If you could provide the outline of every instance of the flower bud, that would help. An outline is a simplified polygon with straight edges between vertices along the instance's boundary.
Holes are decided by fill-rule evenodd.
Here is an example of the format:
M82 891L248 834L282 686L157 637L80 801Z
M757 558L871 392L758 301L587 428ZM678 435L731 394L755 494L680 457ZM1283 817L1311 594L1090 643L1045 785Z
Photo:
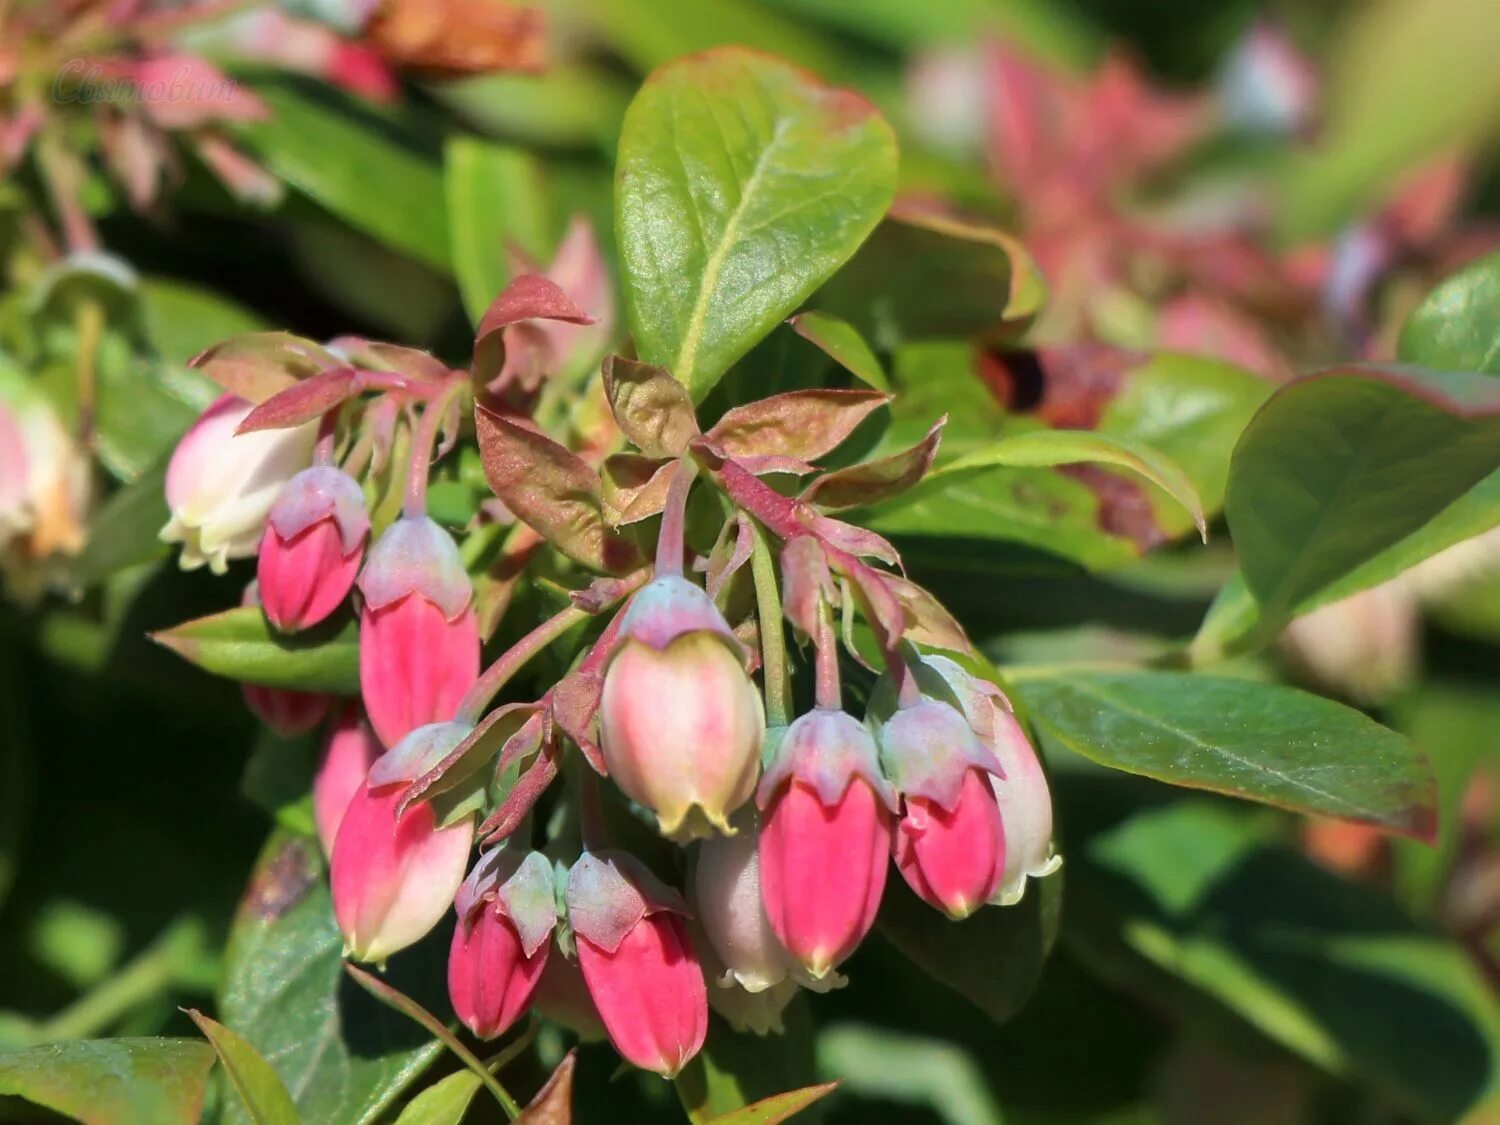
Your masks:
M817 709L797 719L785 730L756 797L763 811L759 848L759 870L763 903L772 929L785 947L816 981L822 979L851 954L873 925L885 884L891 840L891 816L896 797L879 771L875 743L864 726L845 712Z
M642 589L628 608L606 670L599 717L602 752L611 777L627 796L654 812L663 835L686 839L730 831L727 816L753 794L764 730L764 713L759 694L747 673L743 650L706 592L681 577L660 577Z
M374 729L385 745L393 745L418 726L451 718L463 696L478 678L480 650L477 619L472 604L472 587L452 538L428 517L406 517L391 525L374 546L358 583L364 599L360 625L360 676L362 697Z
M619 852L585 853L570 871L566 898L580 966L591 996L614 1046L631 1064L672 1078L701 1049L707 1032L708 1002L703 972L688 934L684 906L679 895L660 884L634 858Z
M279 492L292 476L310 462L316 437L316 423L237 435L235 430L252 409L251 404L228 393L217 399L198 419L179 442L169 462L165 490L172 516L161 532L162 540L182 543L181 567L191 570L206 564L216 573L224 573L228 560L254 555L268 515Z
M359 960L380 962L423 937L443 917L462 883L474 832L473 814L440 828L431 802L415 802L401 813L400 804L411 782L448 754L471 730L465 724L449 723L422 726L375 762L365 782L351 800L337 834L331 861L331 881L335 915L350 955Z
M280 631L291 632L314 625L328 617L343 601L354 583L370 526L361 489L351 477L332 466L317 466L299 472L281 491L271 509L260 544L257 575L262 605L269 622Z
M249 709L259 720L282 737L291 738L309 732L319 725L327 715L332 704L332 697L326 694L271 687L247 682L241 684L242 695Z
M772 930L762 902L758 853L758 834L751 819L743 814L735 818L736 835L710 837L699 846L693 877L693 906L705 937L722 968L720 987L738 986L748 993L759 993L785 980L797 964Z
M982 745L962 713L945 703L927 699L897 711L880 729L880 763L904 797L903 812L895 834L894 853L898 868L915 893L954 919L962 919L989 900L1001 887L1005 873L1005 840L998 801L986 775L999 773L999 765Z
M547 963L556 916L551 863L539 853L500 848L483 856L459 891L454 903L458 918L448 961L448 991L457 1017L479 1038L494 1038L508 1030L529 1005Z
M997 798L1004 839L1004 874L1001 884L990 900L1002 905L1011 905L1022 898L1028 878L1043 878L1061 867L1062 858L1054 853L1052 842L1052 807L1047 780L1040 761L1000 690L991 683L972 676L950 658L928 654L916 670L925 693L946 699L961 709L970 727L1001 772L998 776L989 768L989 782Z
M349 703L340 709L326 738L313 782L314 820L325 855L331 855L338 829L353 797L363 785L370 768L383 750L365 721L357 704Z

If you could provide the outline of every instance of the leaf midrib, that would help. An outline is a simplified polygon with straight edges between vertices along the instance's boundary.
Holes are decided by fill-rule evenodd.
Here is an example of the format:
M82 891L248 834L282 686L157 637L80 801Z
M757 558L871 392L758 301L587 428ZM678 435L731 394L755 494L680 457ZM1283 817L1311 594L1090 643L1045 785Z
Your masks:
M693 309L690 314L676 361L672 368L673 373L685 386L692 387L698 351L711 297L717 286L719 276L736 240L739 227L765 172L770 158L780 144L785 131L792 121L792 115L783 115L776 120L770 139L757 157L755 165L745 182L739 200L730 214L716 244L708 254Z

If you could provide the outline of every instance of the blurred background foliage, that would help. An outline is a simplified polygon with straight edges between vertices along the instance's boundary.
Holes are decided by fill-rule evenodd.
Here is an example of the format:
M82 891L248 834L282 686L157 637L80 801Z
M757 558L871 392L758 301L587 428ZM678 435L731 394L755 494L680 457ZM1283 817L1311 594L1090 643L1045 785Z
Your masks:
M184 361L231 333L269 325L319 339L352 332L421 346L462 364L476 317L515 268L499 245L545 263L574 214L590 219L611 254L613 150L625 104L646 72L664 61L722 42L761 47L863 91L899 126L904 192L948 201L1027 237L1039 200L1009 193L963 118L978 111L965 75L983 38L1083 76L1123 47L1157 84L1187 99L1225 85L1230 59L1257 26L1283 30L1321 76L1315 129L1215 136L1133 186L1169 205L1182 181L1256 192L1265 244L1289 250L1355 238L1430 160L1461 160L1464 186L1437 226L1484 232L1500 198L1493 136L1500 113L1500 18L1490 0L1283 3L1078 0L553 0L544 7L545 66L459 57L463 42L412 42L333 1L288 3L286 13L362 50L366 68L298 64L250 42L253 6L181 40L239 78L267 112L167 130L160 184L112 175L86 115L39 131L0 184L0 377L41 387L69 428L79 427L78 364L93 364L92 438L99 460L87 546L40 566L10 567L0 627L0 1048L88 1038L197 1034L181 1007L209 1009L280 1063L310 1122L390 1118L415 1074L453 1068L414 1026L350 993L321 888L284 913L275 904L319 878L305 798L313 741L282 742L252 721L234 684L194 670L146 638L151 631L225 606L225 585L179 572L160 542L162 458L215 390ZM1179 790L1102 769L1069 750L1065 730L1042 727L1067 860L1055 946L1029 997L994 987L990 967L956 964L940 947L903 959L900 903L847 968L859 986L797 1004L787 1036L708 1056L706 1081L770 1093L799 1081L844 1081L817 1109L830 1122L1333 1122L1489 1120L1500 1113L1500 790L1500 568L1481 552L1451 581L1419 582L1342 609L1279 647L1239 654L1230 595L1235 562L1220 520L1208 549L1138 540L1068 520L1082 485L1053 471L1013 480L1022 508L1043 493L1053 517L1034 534L977 534L1010 479L999 469L974 488L976 511L939 510L945 528L971 518L977 542L934 538L920 508L902 507L872 525L900 538L915 577L938 589L1031 707L1053 664L1083 658L1138 663L1193 642L1220 650L1217 674L1288 681L1353 702L1417 741L1437 771L1443 819L1436 849ZM1027 420L1038 376L963 343L881 346L905 402L884 440L896 447L950 412L947 454ZM1433 283L1488 244L1480 238L1383 280L1372 322L1350 337L1265 318L1267 380L1382 348ZM1163 393L1221 396L1222 432L1193 430L1167 451L1220 493L1229 449L1266 389L1237 370L1214 378L1160 361ZM676 1097L665 1083L632 1074L612 1082L613 1054L594 1047L580 1057L580 1120L651 1120ZM1053 331L1154 349L1161 308L1128 285L1081 290L1082 318ZM734 375L767 387L813 355L779 332ZM24 144L17 47L0 39L1 133ZM529 1095L563 1052L561 1034L548 1028L506 1079ZM1477 275L1474 315L1500 341L1500 282ZM1149 429L1151 404L1119 398L1098 428ZM389 4L442 11L456 41L485 2ZM1007 967L1044 953L998 934L990 949ZM1491 490L1457 540L1494 527L1499 509ZM925 103L916 74L948 65ZM431 997L434 983L409 966L411 994ZM39 1112L0 1096L0 1120ZM1056 890L1018 909L1057 911ZM210 1113L239 1113L217 1090ZM328 1026L338 1003L349 1038Z

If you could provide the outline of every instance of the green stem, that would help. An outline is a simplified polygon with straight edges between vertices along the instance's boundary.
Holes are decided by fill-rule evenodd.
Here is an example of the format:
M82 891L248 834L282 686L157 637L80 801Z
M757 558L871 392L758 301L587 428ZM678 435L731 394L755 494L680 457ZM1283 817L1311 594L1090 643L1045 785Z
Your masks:
M75 312L75 327L77 344L76 369L78 405L77 426L80 442L87 448L92 448L96 414L98 353L105 329L105 316L103 308L95 299L81 301Z
M752 548L751 563L756 597L768 724L772 727L785 727L790 721L790 683L783 627L782 605L778 589L775 563L772 557L765 529L753 518L749 521L752 532Z
M575 605L570 605L534 629L505 652L486 669L460 702L457 715L460 721L477 722L494 697L522 667L546 647L576 625L593 615Z

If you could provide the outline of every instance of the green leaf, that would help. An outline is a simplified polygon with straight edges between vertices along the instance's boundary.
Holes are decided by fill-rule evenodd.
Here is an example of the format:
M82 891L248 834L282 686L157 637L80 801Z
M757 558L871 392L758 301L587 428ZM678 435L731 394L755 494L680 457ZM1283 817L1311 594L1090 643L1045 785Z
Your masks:
M304 1122L372 1122L434 1059L442 1049L421 1030L364 995L342 972L342 938L333 917L325 869L315 841L280 831L271 837L252 875L230 934L219 1012L272 1065L285 1084ZM442 963L419 948L392 961L391 973L405 988L418 988L428 995L442 995ZM226 1107L226 1123L251 1120L237 1105Z
M710 1119L712 1125L778 1125L804 1110L838 1088L838 1082L830 1082L789 1091L762 1099L754 1103Z
M1152 355L1143 364L1130 369L1118 394L1107 404L1096 426L1097 433L1130 439L1148 445L1176 463L1191 480L1206 514L1216 514L1223 506L1231 454L1242 431L1275 387L1267 381L1233 365L1204 357L1166 352ZM1189 530L1178 503L1153 486L1151 490L1158 525L1175 536Z
M1190 514L1201 536L1207 540L1207 526L1201 503L1192 482L1176 464L1156 450L1135 440L1081 430L1041 429L1006 437L983 449L977 450L949 463L928 478L935 487L992 467L1047 467L1085 462L1108 464L1128 469L1164 490Z
M850 91L823 86L804 73L771 58L739 48L724 48L680 60L653 73L630 106L623 127L617 171L617 231L630 323L641 359L668 368L700 402L725 371L792 311L853 254L887 208L894 192L896 155L894 134L871 105Z
M1398 349L1400 360L1437 370L1478 372L1500 375L1500 252L1474 262L1442 281L1409 316L1401 331Z
M193 1125L200 1119L214 1054L208 1044L194 1039L128 1038L65 1042L0 1053L0 1095L14 1096L93 1125Z
M880 933L919 968L1000 1024L1008 1020L1020 1010L1034 990L1057 934L1064 879L1056 873L1041 880L1031 880L1021 901L1011 906L985 906L961 922L935 924L931 907L916 897L899 879L888 882L877 923Z
M523 150L467 136L451 137L445 149L445 186L449 214L453 267L470 321L477 326L486 309L511 279L510 254L516 248L537 262L544 262L552 249L550 204L539 160Z
M159 532L169 520L169 512L165 497L166 461L161 461L110 496L93 516L90 534L84 549L69 565L70 580L83 588L91 587L118 571L163 557L170 553L170 546L159 539Z
M450 262L448 226L438 154L433 146L434 120L414 114L377 111L366 101L308 80L283 75L256 80L254 88L271 109L268 120L249 124L245 129L269 166L280 178L333 214L384 243L446 272Z
M810 311L793 316L789 322L797 333L818 347L843 367L869 386L884 392L891 388L878 359L858 331L845 321L822 312Z
M423 1090L405 1106L396 1121L396 1125L460 1125L475 1095L481 1088L481 1081L472 1071L466 1069L455 1072Z
M892 351L903 344L927 340L956 339L998 343L1013 338L1036 316L1047 298L1042 275L1019 241L998 229L970 224L905 207L889 214L846 267L839 271L817 297L819 306L851 322L882 351Z
M814 1060L813 1025L806 997L797 996L783 1014L784 1034L765 1036L736 1031L714 1016L705 1047L674 1080L677 1093L690 1122L701 1125L744 1110L761 1100L813 1084L817 1077Z
M1049 739L1101 765L1172 784L1254 800L1305 813L1369 824L1387 833L1431 841L1435 834L1435 784L1430 767L1408 740L1353 709L1315 695L1279 685L1168 672L1024 672L1013 668L1007 677L1039 730Z
M1500 1007L1466 955L1453 941L1415 926L1378 889L1337 878L1289 850L1265 845L1262 819L1199 800L1186 800L1138 814L1097 837L1074 856L1073 892L1068 919L1068 942L1107 975L1169 1004L1167 981L1183 982L1237 1014L1268 1038L1337 1075L1362 1078L1419 1119L1457 1122L1500 1090ZM1115 941L1126 957L1111 955L1104 944ZM1157 974L1141 977L1135 965Z
M459 79L445 79L427 86L425 92L485 134L505 137L517 143L555 148L593 147L612 155L633 84L610 68L582 64L566 59L552 59L542 73L494 73Z
M273 630L258 607L244 606L190 621L150 635L152 639L205 670L232 679L294 690L321 691L352 695L358 692L358 648L357 625L349 615L338 614L322 624L287 637Z
M1500 381L1474 374L1444 374L1403 367L1348 367L1313 374L1281 387L1251 421L1234 452L1225 510L1247 583L1266 618L1279 623L1311 596L1418 529L1500 465Z
M190 1008L187 1012L213 1046L243 1107L255 1125L297 1125L299 1119L297 1111L285 1086L271 1065L240 1035L197 1011Z
M255 312L201 286L163 277L147 277L140 284L140 310L146 338L159 356L168 361L183 364L206 349L233 336L265 330L268 326Z

